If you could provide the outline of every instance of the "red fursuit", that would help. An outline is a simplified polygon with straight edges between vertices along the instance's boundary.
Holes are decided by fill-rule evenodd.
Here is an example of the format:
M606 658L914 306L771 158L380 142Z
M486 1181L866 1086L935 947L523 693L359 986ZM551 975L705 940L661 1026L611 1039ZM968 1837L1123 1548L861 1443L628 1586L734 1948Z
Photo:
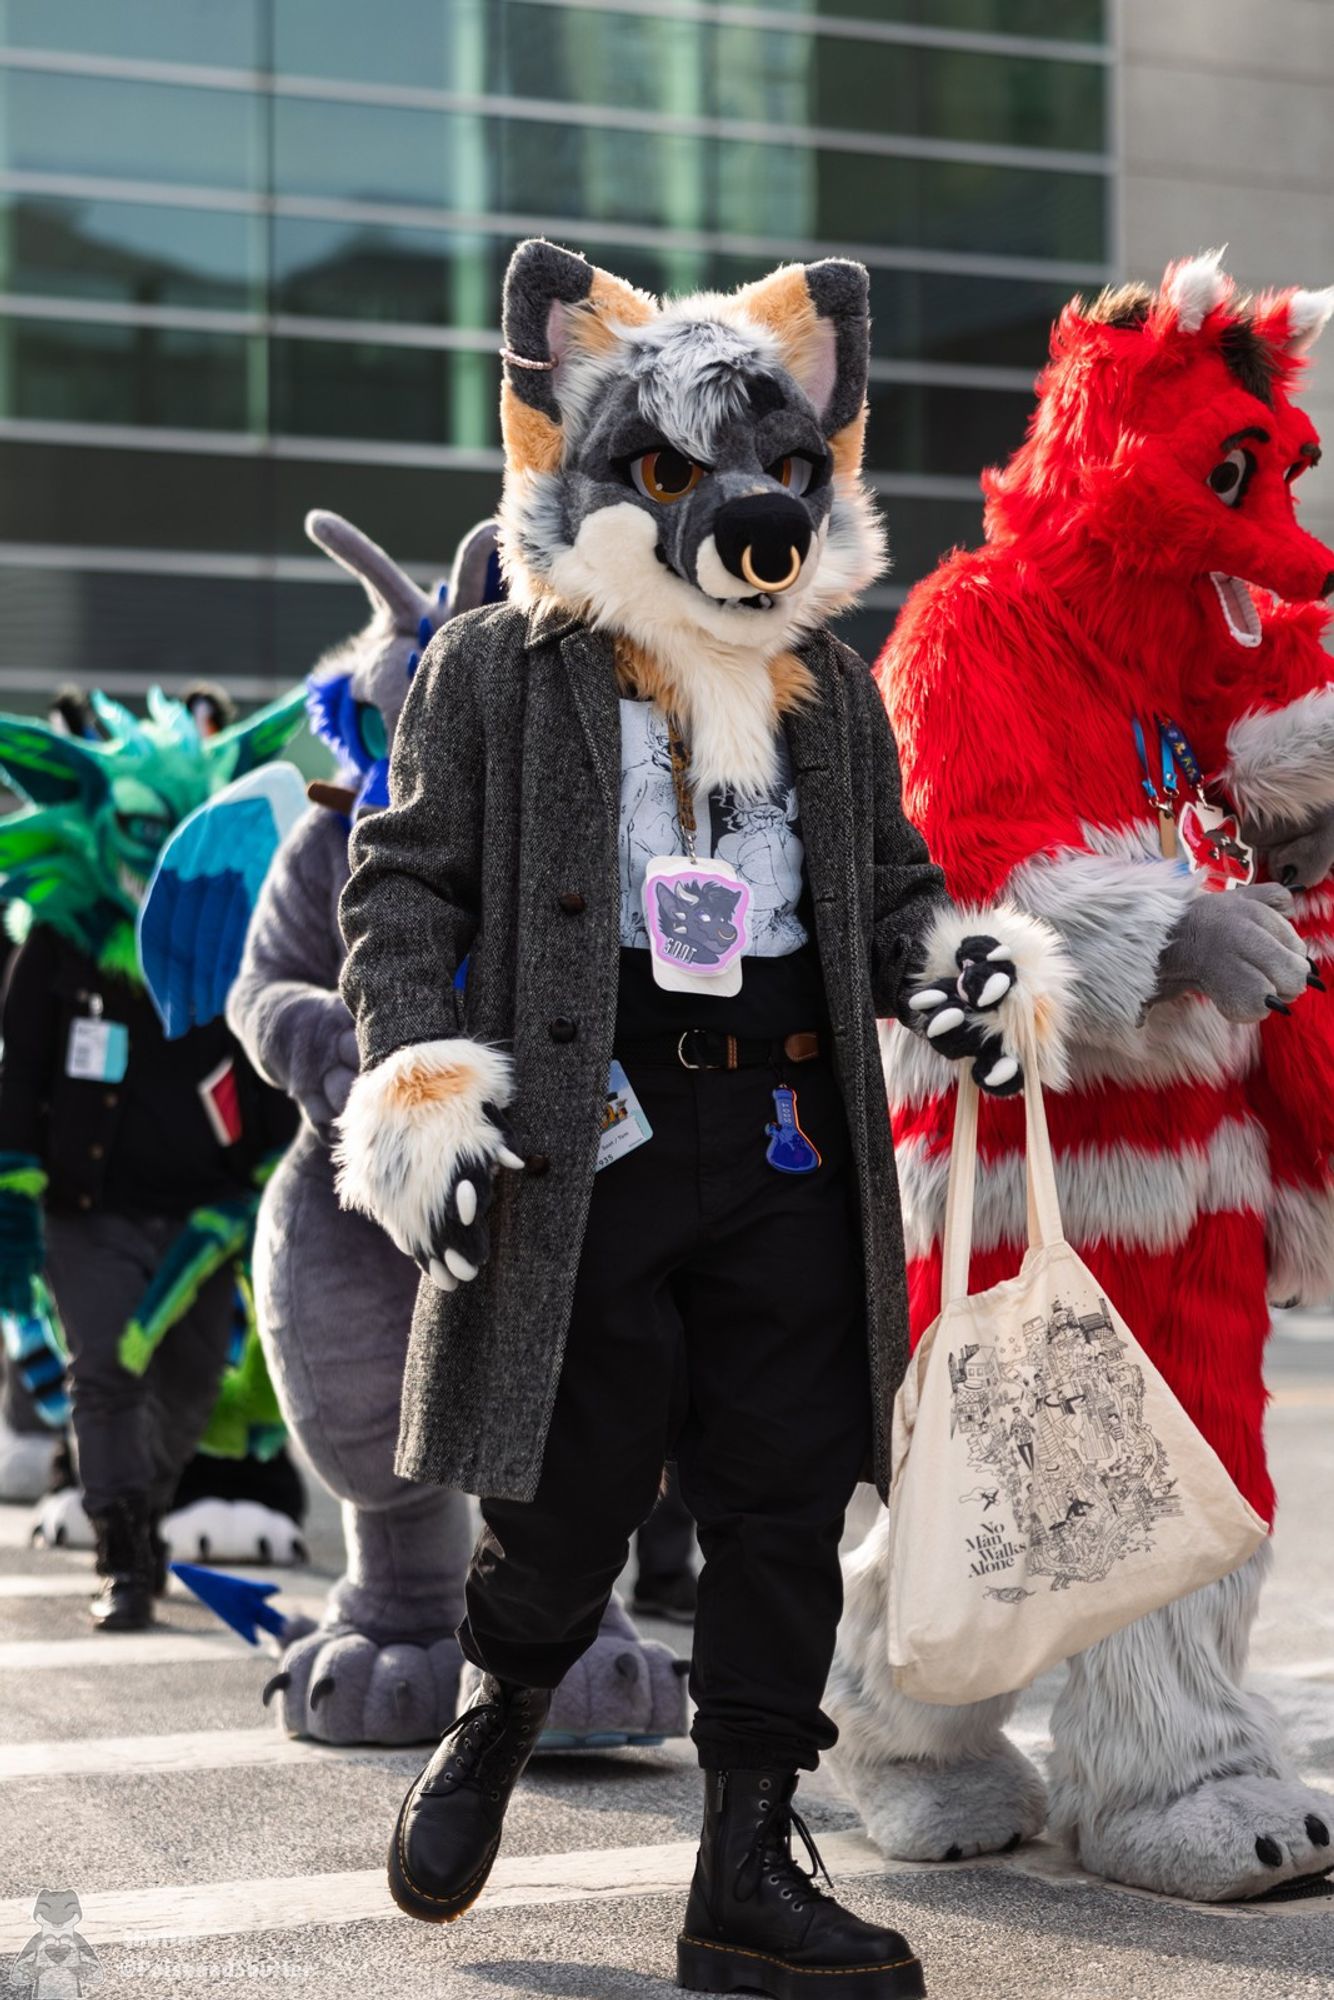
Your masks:
M1320 456L1314 428L1290 397L1304 350L1330 312L1325 296L1294 292L1240 300L1212 257L1172 268L1157 293L1131 287L1061 313L1027 441L1005 467L986 474L986 546L954 554L913 591L877 670L902 757L906 802L960 900L1004 895L1056 923L1079 968L1071 1089L1049 1101L1071 1237L1250 1500L1273 1515L1262 1437L1267 1298L1334 1291L1334 998L1314 991L1260 1028L1231 1025L1200 995L1156 1003L1153 966L1186 900L1202 892L1164 848L1132 727L1140 719L1157 777L1158 718L1178 723L1202 764L1208 795L1252 825L1305 822L1334 808L1334 689L1322 640L1334 553L1297 525L1293 488ZM915 1331L938 1310L942 1164L952 1120L951 1074L890 1030L886 1064L904 1194ZM1013 1273L1021 1251L1021 1112L1012 1104L985 1104L975 1285ZM1316 956L1334 959L1334 886L1326 882L1298 897L1298 921Z

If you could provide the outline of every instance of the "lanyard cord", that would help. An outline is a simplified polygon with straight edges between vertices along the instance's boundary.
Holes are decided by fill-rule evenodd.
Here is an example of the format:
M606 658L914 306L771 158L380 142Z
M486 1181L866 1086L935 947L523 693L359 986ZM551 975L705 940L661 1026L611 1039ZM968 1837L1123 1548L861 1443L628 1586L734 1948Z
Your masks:
M689 781L689 754L675 716L668 719L668 740L679 827L688 857L693 864L697 859L695 836L697 826L693 794Z

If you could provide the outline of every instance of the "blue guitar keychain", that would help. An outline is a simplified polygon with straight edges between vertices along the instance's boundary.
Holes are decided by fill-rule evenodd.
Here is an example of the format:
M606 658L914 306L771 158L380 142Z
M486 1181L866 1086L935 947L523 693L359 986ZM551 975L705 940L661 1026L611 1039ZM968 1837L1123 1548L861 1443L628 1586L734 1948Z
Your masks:
M786 1085L774 1088L773 1095L777 1122L765 1125L769 1143L766 1153L767 1163L778 1171L789 1174L806 1174L814 1171L821 1165L821 1155L802 1129L799 1122L796 1091Z

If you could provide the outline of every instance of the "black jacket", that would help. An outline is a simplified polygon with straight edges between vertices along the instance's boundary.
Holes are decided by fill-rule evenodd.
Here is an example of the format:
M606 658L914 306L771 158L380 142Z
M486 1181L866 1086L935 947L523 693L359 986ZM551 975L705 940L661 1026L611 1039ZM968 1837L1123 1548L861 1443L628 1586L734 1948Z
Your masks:
M0 1080L0 1150L37 1155L49 1175L48 1206L56 1212L85 1213L98 1209L183 1216L196 1206L247 1190L259 1161L293 1137L297 1115L284 1097L260 1081L221 1020L168 1042L147 994L98 968L94 961L49 928L39 926L12 958L3 1007L4 1062ZM129 1030L129 1064L120 1082L92 1081L67 1074L72 1024L98 1015ZM200 1087L211 1077L219 1079L214 1094L226 1128L240 1127L239 1137L224 1145L211 1119Z

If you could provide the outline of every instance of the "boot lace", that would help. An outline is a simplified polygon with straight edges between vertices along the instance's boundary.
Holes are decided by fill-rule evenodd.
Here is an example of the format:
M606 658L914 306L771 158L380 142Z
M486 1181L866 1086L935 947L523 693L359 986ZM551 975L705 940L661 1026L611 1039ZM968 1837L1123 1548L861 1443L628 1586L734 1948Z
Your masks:
M803 1911L806 1902L824 1898L825 1891L817 1885L821 1876L831 1892L834 1886L807 1823L791 1803L779 1802L771 1806L768 1800L761 1802L761 1817L753 1841L737 1867L733 1890L738 1900L747 1900L759 1892L762 1881L779 1889L783 1901L792 1901L794 1910ZM800 1839L810 1863L809 1869L802 1866L791 1849L794 1834Z
M463 1784L478 1781L485 1758L499 1736L505 1710L499 1701L488 1700L476 1703L465 1710L441 1733L440 1746L454 1738L452 1751L428 1789L433 1793L440 1789L453 1789Z

